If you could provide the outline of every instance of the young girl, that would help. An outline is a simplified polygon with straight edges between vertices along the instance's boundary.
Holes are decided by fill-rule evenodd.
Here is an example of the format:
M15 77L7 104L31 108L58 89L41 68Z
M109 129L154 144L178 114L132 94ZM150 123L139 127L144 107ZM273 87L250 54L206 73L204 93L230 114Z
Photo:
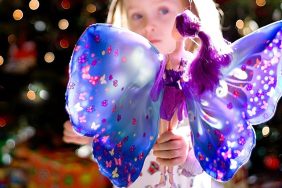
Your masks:
M186 74L189 69L189 65L192 61L191 53L187 52L185 49L185 42L186 38L179 34L179 33L174 26L172 33L173 37L176 42L176 46L174 50L170 53L165 56L165 61L163 61L163 65L159 74L160 82L158 78L155 84L160 85L160 83L163 87L164 92L160 109L160 113L159 136L168 131L172 131L176 129L178 124L183 120L183 116L187 113L185 106L185 97L181 87L181 82L188 81ZM164 186L166 182L165 179L166 174L170 175L169 176L169 182L172 188L177 187L174 181L173 166L166 166L161 164L160 167L161 175L160 182L154 187L160 187ZM157 89L153 89L152 96L155 96L154 92ZM158 88L157 86L152 88Z
M220 29L219 16L214 3L212 0L195 0L191 2L187 0L145 0L141 1L137 0L113 0L110 9L107 22L119 27L125 27L147 38L161 53L166 54L170 53L175 49L176 43L171 33L174 23L176 15L186 9L189 9L201 18L202 27L212 38L216 38L218 47L225 44ZM211 187L211 179L204 173L200 175L201 169L194 156L193 151L189 145L190 141L190 136L189 126L178 126L179 128L173 131L169 130L163 132L158 139L153 152L155 156L149 154L143 167L142 174L130 187L151 187L155 185L158 187L163 187L168 186L174 182L180 187ZM69 122L65 122L64 141L80 144L90 143L92 140L91 138L81 137L74 133ZM175 174L169 178L170 184L167 184L164 173L159 181L160 173L160 163L164 166L177 166L171 174ZM198 47L192 41L187 40L186 45L186 49L192 52ZM186 133L184 136L176 132ZM197 175L194 179L190 176ZM186 121L185 125L189 124ZM183 176L186 175L191 177Z

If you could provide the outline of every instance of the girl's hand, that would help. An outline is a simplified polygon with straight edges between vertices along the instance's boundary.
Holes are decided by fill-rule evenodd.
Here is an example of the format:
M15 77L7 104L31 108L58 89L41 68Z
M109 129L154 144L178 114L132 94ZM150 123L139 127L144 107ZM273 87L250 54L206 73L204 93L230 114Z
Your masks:
M63 141L67 143L80 144L78 145L90 144L92 140L92 138L90 137L83 136L79 135L74 131L70 122L71 121L66 121L64 124Z
M182 165L186 160L188 153L188 149L190 149L189 142L186 140L191 140L183 137L184 136L174 134L172 131L166 131L159 137L154 147L153 148L153 153L156 157L157 162L158 162L163 165L168 166Z

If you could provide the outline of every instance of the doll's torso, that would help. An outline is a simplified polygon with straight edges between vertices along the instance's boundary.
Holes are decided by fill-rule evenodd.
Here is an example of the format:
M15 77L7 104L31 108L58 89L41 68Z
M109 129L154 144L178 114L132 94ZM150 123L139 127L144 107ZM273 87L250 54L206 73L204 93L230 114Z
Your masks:
M184 72L184 70L177 71L177 70L172 69L168 69L166 68L164 72L165 76L164 74L164 80L165 86L171 86L175 87L179 89L179 86L177 82L180 80L181 80L181 78ZM188 63L185 60L181 59L179 65L179 67L183 67Z
M181 59L179 65L179 70L181 71L177 71L173 69L167 69L167 67L164 71L164 78L163 76L164 82L164 91L163 98L160 111L160 117L165 120L169 121L173 118L172 117L176 110L177 110L177 117L180 122L183 118L183 114L185 115L186 114L185 97L183 91L181 90L178 82L181 80L182 76L185 71L183 69L187 63L185 60Z

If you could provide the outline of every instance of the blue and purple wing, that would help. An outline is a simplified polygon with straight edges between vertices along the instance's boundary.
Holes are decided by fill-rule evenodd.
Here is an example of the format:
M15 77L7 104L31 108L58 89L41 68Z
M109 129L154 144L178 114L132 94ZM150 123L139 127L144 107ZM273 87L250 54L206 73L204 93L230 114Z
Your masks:
M153 102L150 97L150 91L154 82L155 76L159 69L162 55L143 37L127 30L116 28L106 24L95 24L86 29L78 41L72 55L69 71L69 81L66 93L66 108L68 112L75 131L83 135L93 137L93 152L95 159L99 165L100 171L106 176L117 186L126 186L138 178L144 162L144 160L154 144L158 134L159 101Z
M241 39L232 44L233 54L233 59L230 65L222 70L223 75L218 86L214 92L207 92L202 95L200 99L195 99L192 92L187 92L187 106L189 113L190 126L192 131L195 155L203 168L207 173L217 180L222 181L226 181L230 180L239 168L248 161L256 142L255 135L252 125L259 124L267 121L274 115L277 103L281 96L282 92L282 21L264 27Z

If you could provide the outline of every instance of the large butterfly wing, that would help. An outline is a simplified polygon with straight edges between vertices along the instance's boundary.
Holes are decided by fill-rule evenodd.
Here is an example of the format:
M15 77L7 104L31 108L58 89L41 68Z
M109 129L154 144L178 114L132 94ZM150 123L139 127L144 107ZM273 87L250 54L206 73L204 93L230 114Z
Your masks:
M96 24L89 27L82 35L76 45L71 59L69 73L70 77L66 94L66 108L68 112L75 131L83 135L93 137L93 154L100 167L100 171L106 176L117 186L126 186L135 180L139 176L145 158L152 147L158 135L159 101L153 103L150 98L150 91L154 82L155 76L160 66L160 60L162 56L145 38L130 31L117 28L104 24Z
M256 125L268 121L274 115L278 101L282 94L282 39L282 20L266 26L247 36L237 41L232 44L233 54L233 60L230 66L223 73L226 81L232 83L231 85L236 89L232 90L232 93L243 92L247 99L247 110L245 113L246 118L251 124Z
M248 161L252 150L255 145L255 134L252 125L262 123L268 120L273 116L278 101L281 96L282 86L282 51L282 22L278 22L264 27L232 44L233 51L233 59L229 67L223 69L223 76L215 92L207 92L202 95L200 99L195 97L192 92L186 92L187 98L187 106L189 113L189 117L193 138L195 154L203 169L214 178L220 181L226 181L232 178L235 173L242 165Z

